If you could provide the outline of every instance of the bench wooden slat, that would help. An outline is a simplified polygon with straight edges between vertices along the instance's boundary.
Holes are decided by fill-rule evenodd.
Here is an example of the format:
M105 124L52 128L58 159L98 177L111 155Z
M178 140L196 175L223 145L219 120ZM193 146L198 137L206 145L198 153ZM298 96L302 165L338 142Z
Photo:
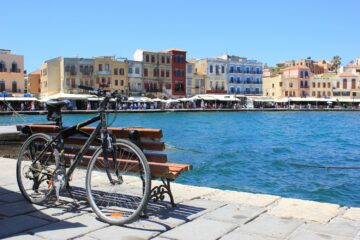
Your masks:
M149 162L167 163L167 155L165 154L159 153L157 152L145 151L144 154ZM81 148L81 146L71 145L64 145L65 153L73 154L78 152ZM98 147L95 147L91 146L86 152L85 154L89 155L93 155L93 154L97 148Z
M190 170L191 166L190 165L182 164L168 163L164 163L148 162L150 168L151 176L154 178L165 177L171 179L175 179L181 172ZM137 161L135 160L123 159L118 159L116 160L121 162L119 163L128 164L134 164L134 166L138 165ZM82 161L82 165L87 166L92 156L83 156ZM65 158L67 161L69 164L69 160L74 158L75 154L64 154ZM109 158L109 161L112 161L112 158ZM132 169L137 170L135 167Z
M141 128L137 127L119 128L114 127L109 127L108 130L112 132L117 138L128 138L129 131L136 130L139 132L141 138L160 139L163 137L162 130L160 129ZM60 130L58 126L54 125L46 125L30 124L26 126L29 126L33 132L53 133L57 133ZM94 131L95 127L82 127L81 130L90 134ZM18 131L20 131L23 125L16 125Z

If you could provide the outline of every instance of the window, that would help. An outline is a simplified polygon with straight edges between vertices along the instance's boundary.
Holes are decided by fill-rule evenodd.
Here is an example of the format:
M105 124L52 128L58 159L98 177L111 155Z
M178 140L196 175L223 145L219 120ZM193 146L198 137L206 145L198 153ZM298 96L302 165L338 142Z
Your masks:
M210 65L210 73L213 73L213 67L214 66Z
M323 88L326 88L326 84L327 83L323 82Z
M275 84L273 82L272 87L273 89Z
M71 81L71 87L74 88L75 88L76 84L75 82L75 78L72 78Z
M110 69L109 64L105 64L105 71L110 71Z
M316 88L316 83L314 81L312 84L313 89L314 88Z
M70 74L72 75L76 75L76 69L74 65L73 64L70 68Z
M124 84L124 80L120 80L120 85L123 86Z
M279 82L279 86L282 87L282 82Z
M170 76L170 71L168 70L166 70L166 77L169 78Z
M347 79L343 79L343 87L341 88L346 89L347 89Z
M170 64L170 56L167 56L166 59L167 64Z
M293 83L291 83L293 82L289 83L289 87L292 88L293 87Z
M122 75L124 75L124 69L122 68L119 69L119 74Z
M308 78L309 76L309 75L308 71L305 71L305 78Z
M151 57L151 62L154 63L155 61L155 56L153 54Z
M18 66L16 62L13 62L11 66L11 72L18 72Z
M2 60L0 63L0 72L6 72L6 66L4 62Z
M164 70L161 70L161 77L164 77L165 75L165 74Z
M133 73L133 68L131 67L128 68L128 73L131 74Z
M154 77L158 76L158 69L154 68L153 71L153 75Z
M304 78L304 72L302 71L300 71L300 78Z
M192 73L192 66L193 65L189 64L187 66L187 73L190 74Z
M320 88L321 87L321 83L319 82L318 81L317 87Z
M221 66L221 71L224 75L225 71L225 67L223 66Z
M140 68L138 67L135 68L135 73L138 74L140 74Z
M144 76L147 77L148 75L148 69L146 67L144 70Z
M5 90L5 83L2 79L0 82L0 92L4 92Z
M17 83L18 82L14 81L12 83L12 92L17 92Z
M219 66L217 64L215 68L216 75L219 75Z
M148 62L149 62L149 55L146 55L145 57L145 61Z
M327 84L329 89L330 87L331 89L331 83L329 81Z
M356 80L354 79L352 79L351 84L351 89L355 89L356 87Z
M300 87L302 88L304 84L303 85L303 81L300 81Z
M114 75L118 75L118 68L115 68L114 71Z
M237 79L237 83L240 84L241 82L241 78L239 76Z
M103 70L102 64L99 64L98 66L98 70L100 71L104 71Z
M230 83L233 83L234 81L234 79L231 75L230 79Z
M161 63L165 63L165 56L161 56Z
M115 86L118 86L118 80L115 80Z
M232 65L230 68L230 73L233 73L234 71L234 67Z
M340 83L338 81L336 84L337 88L340 88Z

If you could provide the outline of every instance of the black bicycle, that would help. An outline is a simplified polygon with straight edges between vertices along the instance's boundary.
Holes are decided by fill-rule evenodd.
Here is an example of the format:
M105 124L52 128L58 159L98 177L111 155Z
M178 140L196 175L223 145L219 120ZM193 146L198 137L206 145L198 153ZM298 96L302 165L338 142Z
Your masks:
M121 95L116 92L111 93L100 89L96 90L89 87L79 86L79 88L86 90L102 99L97 116L73 126L66 128L62 126L61 108L66 105L66 101L47 101L48 114L47 119L55 122L61 131L54 136L38 133L31 135L24 143L21 148L17 164L17 179L20 190L26 199L32 203L41 204L55 194L58 201L61 190L67 189L70 194L72 176L74 171L84 159L84 153L89 151L93 153L86 170L86 196L92 208L99 218L111 224L121 225L133 221L142 213L149 199L151 184L149 165L145 156L138 146L128 140L117 139L108 131L105 110L111 99L122 99ZM85 144L79 147L72 156L65 154L64 147L68 138L79 134L87 137ZM99 123L91 135L80 129L83 127L99 121ZM96 140L98 147L94 150L92 144Z

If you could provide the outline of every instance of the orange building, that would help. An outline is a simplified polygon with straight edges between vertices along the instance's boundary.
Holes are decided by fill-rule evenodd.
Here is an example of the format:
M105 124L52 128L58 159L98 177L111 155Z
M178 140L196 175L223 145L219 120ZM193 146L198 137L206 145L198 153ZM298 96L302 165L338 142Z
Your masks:
M314 75L310 72L310 68L302 66L295 66L293 67L289 67L283 70L281 82L279 83L281 90L281 96L284 97L305 97L309 96L309 89L310 85L309 82L309 78Z
M27 87L28 91L27 92L32 94L36 96L38 96L39 95L41 90L40 87L40 83L41 77L40 70L37 70L33 72L29 74L28 73Z

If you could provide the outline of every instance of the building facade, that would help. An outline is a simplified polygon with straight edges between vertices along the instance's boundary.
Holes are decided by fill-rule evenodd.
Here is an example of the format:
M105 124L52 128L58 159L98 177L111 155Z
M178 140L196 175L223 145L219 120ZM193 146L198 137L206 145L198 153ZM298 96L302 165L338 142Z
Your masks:
M81 58L70 58L58 57L53 59L46 61L41 65L40 72L40 97L44 97L53 95L59 93L64 93L73 94L82 93L84 90L78 89L78 85L92 86L96 87L94 80L94 63L93 59Z
M93 58L94 68L95 70L94 74L96 81L96 87L101 87L106 90L117 91L122 94L129 95L128 67L128 61L125 59L118 59L113 56L105 56L101 57L97 57Z
M227 93L226 82L226 60L217 58L208 58L204 59L196 60L195 65L195 71L194 73L199 76L205 76L205 89L206 93L213 93L223 94Z
M24 56L12 54L10 50L0 49L0 92L15 93L25 93L24 70Z
M227 87L228 93L233 94L256 95L262 95L262 63L258 62L254 60L248 60L242 57L225 55L226 56L221 57L227 61L226 73L227 71Z
M314 76L310 78L310 87L309 92L311 97L322 98L328 98L333 97L333 88L334 88L337 81L337 79L335 75L333 76Z
M280 75L276 75L278 76L274 76L264 77L263 80L263 87L262 85L263 92L263 96L268 97L274 98L276 99L281 97L282 95L282 76Z
M178 49L170 49L166 51L166 52L170 53L172 58L172 86L171 91L172 89L172 96L180 97L181 96L186 96L186 51L185 51Z
M334 85L335 85L333 89L333 96L336 97L341 97L356 98L360 97L360 90L359 75L349 72L346 72L338 74L336 81Z
M131 96L141 96L144 92L143 70L143 62L130 60L128 62L128 68L129 88L129 92Z
M308 97L309 95L309 86L310 88L309 80L313 75L308 67L300 66L296 66L294 67L289 67L283 70L282 75L282 82L281 80L280 85L282 92L282 97Z
M186 64L186 96L188 97L192 96L193 79L194 75L194 62L190 61L189 60Z
M41 81L41 77L40 70L37 70L33 72L28 74L27 77L27 92L30 93L35 96L39 96L41 90L40 85Z
M325 72L324 68L324 64L320 64L319 63L319 61L312 60L311 58L305 58L307 59L302 59L285 61L285 62L277 64L278 67L297 67L295 66L304 67L308 67L311 73L316 74L321 74ZM324 62L322 61L320 62L320 63Z
M167 52L161 52L147 51L139 49L134 52L134 60L136 61L143 62L143 75L144 93L150 96L166 97L170 98L172 95L172 54Z

